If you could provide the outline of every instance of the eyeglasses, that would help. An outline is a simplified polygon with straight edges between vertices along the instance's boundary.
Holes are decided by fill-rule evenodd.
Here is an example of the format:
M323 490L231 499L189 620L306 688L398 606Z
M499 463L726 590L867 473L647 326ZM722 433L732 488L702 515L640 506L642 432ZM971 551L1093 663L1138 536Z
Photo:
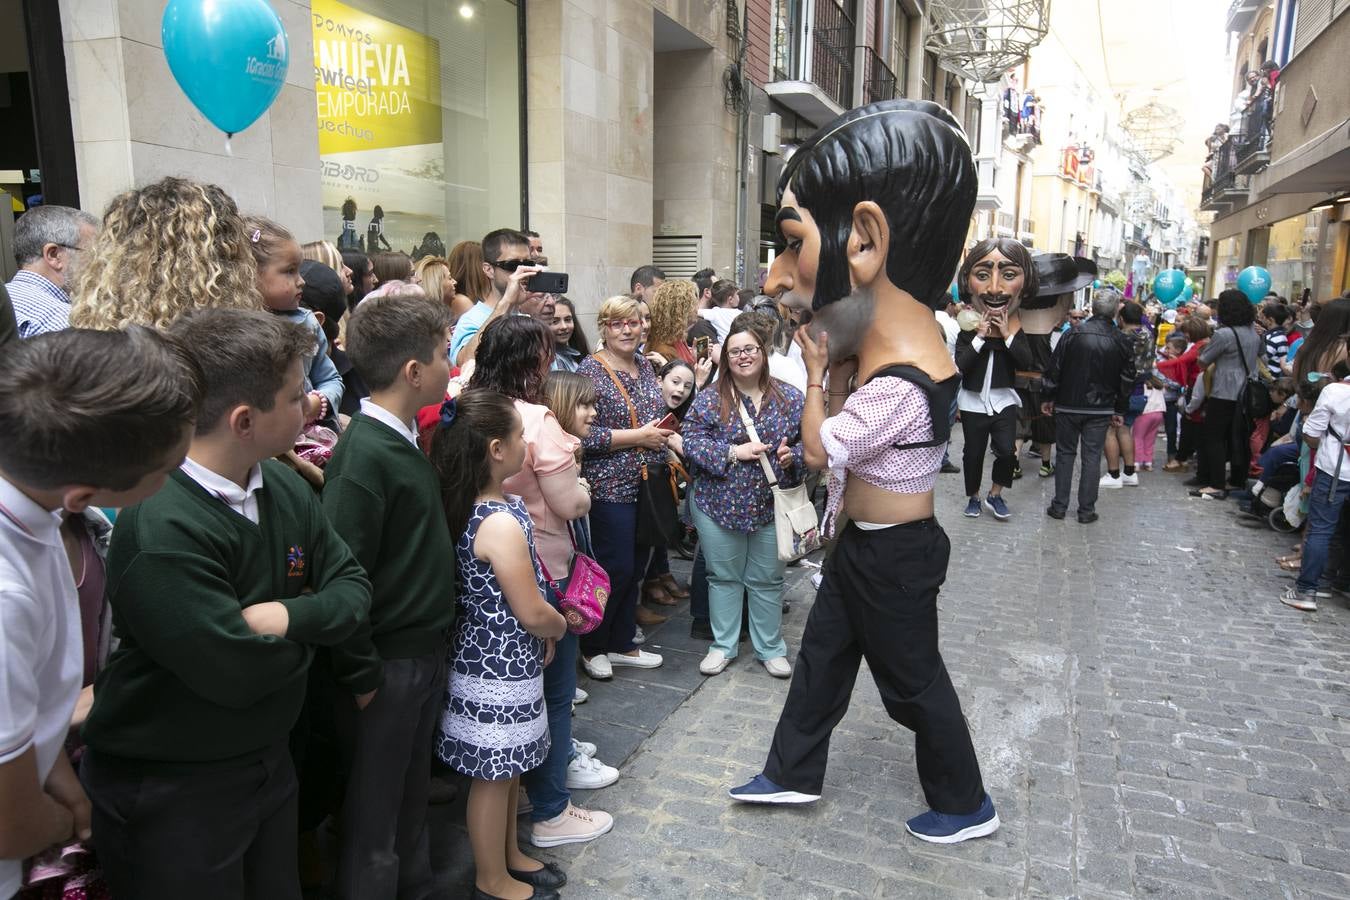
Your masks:
M634 330L639 330L642 326L641 320L610 320L605 323L607 328L613 331Z
M494 267L508 273L513 273L522 266L535 265L538 263L530 259L511 259L492 262L489 264Z
M760 348L754 345L738 348L728 349L727 353L728 357L734 359L744 357L748 357L752 358L760 354Z

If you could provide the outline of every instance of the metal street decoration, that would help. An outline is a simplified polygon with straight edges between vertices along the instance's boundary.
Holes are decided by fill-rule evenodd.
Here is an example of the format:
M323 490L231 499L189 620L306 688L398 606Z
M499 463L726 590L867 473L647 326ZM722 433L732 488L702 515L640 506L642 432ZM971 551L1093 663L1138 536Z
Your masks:
M1048 34L1050 0L932 0L927 4L928 36L925 49L935 54L943 68L980 83L996 82L1008 70L1022 63L1028 55Z
M1181 117L1178 110L1155 101L1151 101L1125 114L1121 127L1131 136L1136 149L1148 163L1156 162L1172 154L1181 140L1178 134Z

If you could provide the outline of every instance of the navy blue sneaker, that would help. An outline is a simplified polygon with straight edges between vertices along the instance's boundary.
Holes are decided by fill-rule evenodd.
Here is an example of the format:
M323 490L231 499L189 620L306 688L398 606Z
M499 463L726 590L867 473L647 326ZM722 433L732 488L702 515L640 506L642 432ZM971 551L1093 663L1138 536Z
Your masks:
M748 803L788 805L814 802L820 799L820 795L802 793L786 789L769 780L765 775L759 774L745 784L731 789L728 793L731 798L738 801Z
M964 512L965 517L975 518L979 517L981 513L981 503L978 497L971 497Z
M1005 521L1011 518L1011 514L1006 503L1000 495L988 495L983 504L994 516L998 521Z
M990 835L999 828L1000 823L991 799L986 792L982 805L976 812L966 815L948 815L931 810L907 821L906 828L913 836L928 842L948 844L958 843L970 839Z

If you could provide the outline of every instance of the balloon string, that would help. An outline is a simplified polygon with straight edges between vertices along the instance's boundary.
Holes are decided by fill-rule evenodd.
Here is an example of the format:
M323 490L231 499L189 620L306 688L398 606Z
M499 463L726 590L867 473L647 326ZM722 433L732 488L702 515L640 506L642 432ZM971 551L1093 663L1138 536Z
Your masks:
M227 133L227 136L224 147L226 156L232 156L232 150L231 143L232 133Z

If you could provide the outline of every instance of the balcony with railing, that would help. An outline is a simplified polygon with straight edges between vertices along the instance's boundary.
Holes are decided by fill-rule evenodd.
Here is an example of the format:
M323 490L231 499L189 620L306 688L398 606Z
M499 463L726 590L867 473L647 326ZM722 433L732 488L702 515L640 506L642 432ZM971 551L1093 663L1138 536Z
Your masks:
M1236 203L1245 202L1249 188L1248 176L1237 171L1238 150L1246 145L1246 138L1243 133L1229 135L1229 140L1216 149L1210 162L1211 174L1209 184L1202 190L1201 209L1222 212L1226 211Z
M1236 140L1234 151L1234 168L1237 174L1253 174L1265 168L1271 162L1269 149L1271 120L1270 112L1272 104L1258 100L1244 115L1242 133L1234 138L1230 137L1230 141Z
M863 86L863 104L895 99L897 95L897 76L871 47L862 47L864 77Z
M773 80L765 86L766 93L814 125L822 125L853 106L854 52L854 20L851 0L842 4L833 0L775 0L773 8Z

